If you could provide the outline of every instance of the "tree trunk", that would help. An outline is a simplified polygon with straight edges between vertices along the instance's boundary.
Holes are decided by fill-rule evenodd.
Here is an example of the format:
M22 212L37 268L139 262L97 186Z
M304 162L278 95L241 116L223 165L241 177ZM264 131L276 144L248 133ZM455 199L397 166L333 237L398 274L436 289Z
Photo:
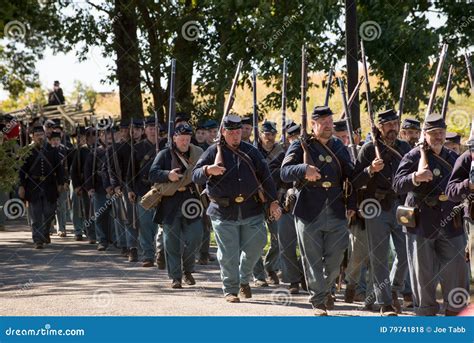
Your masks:
M351 95L358 82L358 34L357 25L356 4L357 0L345 0L345 11L346 21L345 25L346 33L346 52L348 87L348 94ZM356 99L353 103L350 109L352 120L354 130L360 128L360 113L359 94L357 94Z
M122 119L139 118L144 118L142 99L139 60L137 32L137 16L134 1L130 0L115 0L115 15L113 19L114 39L114 46L116 54L117 76L119 87L121 115Z

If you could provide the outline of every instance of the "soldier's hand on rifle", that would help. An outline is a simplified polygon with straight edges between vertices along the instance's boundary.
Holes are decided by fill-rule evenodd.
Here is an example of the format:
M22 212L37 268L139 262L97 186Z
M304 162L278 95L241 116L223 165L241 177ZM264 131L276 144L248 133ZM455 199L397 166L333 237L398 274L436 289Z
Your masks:
M25 197L25 188L22 186L20 186L18 190L18 194L20 199L24 199Z
M415 181L419 183L420 182L427 182L432 181L433 177L431 170L427 169L423 169L420 171L416 171L415 174Z
M128 196L129 200L133 203L135 203L136 199L136 194L133 192L128 192Z
M212 175L217 176L222 175L225 173L226 169L225 167L220 166L216 164L212 164L214 165L207 166L206 170L205 168L206 175Z
M110 186L106 188L106 193L110 196L112 196L114 192L114 190L112 186Z
M469 182L469 189L472 191L474 191L474 183Z
M317 167L310 165L308 165L306 171L305 178L309 181L316 181L320 179L321 177L321 173L320 175L319 170Z
M168 177L171 182L175 182L179 181L180 178L183 177L182 174L178 173L181 171L181 168L175 168L169 172Z
M384 163L383 159L377 158L375 158L372 162L370 166L370 172L373 173L380 172L384 167Z
M89 197L92 198L95 193L95 190L94 189L90 189L88 192Z
M270 214L272 218L276 221L280 218L282 214L282 210L280 206L279 205L278 201L275 201L270 204Z
M78 187L74 189L74 192L77 194L75 195L81 196L82 194L82 188L80 187Z
M354 218L356 214L356 211L351 209L348 209L346 212L346 217L348 220L352 220L352 218Z
M119 186L115 187L114 192L119 195L123 192L121 192L121 188L122 187Z

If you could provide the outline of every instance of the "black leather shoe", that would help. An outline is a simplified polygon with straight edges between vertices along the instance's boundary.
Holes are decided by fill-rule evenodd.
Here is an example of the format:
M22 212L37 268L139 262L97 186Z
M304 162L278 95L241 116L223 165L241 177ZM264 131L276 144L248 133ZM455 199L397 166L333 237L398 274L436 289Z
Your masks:
M271 285L279 285L279 279L276 272L272 271L268 273L267 283Z
M291 294L299 294L299 283L297 282L295 283L291 283L289 287L288 287L290 295Z
M252 298L252 294L251 289L249 285L250 284L241 284L240 287L240 295L245 298Z
M195 285L196 283L196 282L194 278L190 272L186 272L185 274L184 272L184 282L188 285Z
M164 253L159 252L157 256L156 261L158 268L158 269L162 270L166 269L166 264L165 257Z
M171 286L172 289L180 289L182 288L182 284L180 279L173 279Z
M138 252L137 248L131 248L130 251L128 259L129 262L137 262L138 260Z

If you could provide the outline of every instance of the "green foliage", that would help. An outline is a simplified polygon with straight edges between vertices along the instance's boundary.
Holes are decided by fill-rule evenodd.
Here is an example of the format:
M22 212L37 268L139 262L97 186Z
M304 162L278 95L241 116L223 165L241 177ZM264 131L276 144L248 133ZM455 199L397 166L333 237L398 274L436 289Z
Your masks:
M0 143L0 191L7 192L11 191L18 183L19 174L19 170L23 164L25 160L31 152L31 146L19 147L17 142L13 140L9 140L2 143Z

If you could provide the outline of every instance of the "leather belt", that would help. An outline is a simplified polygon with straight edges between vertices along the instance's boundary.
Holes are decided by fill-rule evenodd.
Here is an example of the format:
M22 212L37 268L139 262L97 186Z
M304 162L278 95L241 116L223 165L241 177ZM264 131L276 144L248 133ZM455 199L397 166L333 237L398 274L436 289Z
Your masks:
M209 200L214 203L218 204L219 206L226 207L230 206L232 203L236 204L240 204L250 199L254 199L254 197L245 197L244 195L240 194L240 195L234 198L232 198L216 197L208 195Z
M316 188L322 188L326 189L333 188L341 187L341 185L339 182L323 181L317 181L315 182L311 182L308 186Z
M446 194L442 193L438 195L429 195L418 193L413 193L415 198L415 200L424 202L428 206L432 207L436 206L439 202L444 202L448 201L448 197Z

